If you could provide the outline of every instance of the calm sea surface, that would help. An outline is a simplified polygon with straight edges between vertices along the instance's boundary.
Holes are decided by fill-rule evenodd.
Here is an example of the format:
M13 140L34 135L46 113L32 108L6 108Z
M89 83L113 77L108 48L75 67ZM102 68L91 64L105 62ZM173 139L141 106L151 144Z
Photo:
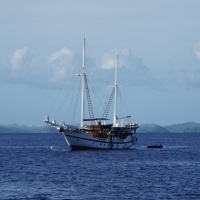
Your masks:
M135 147L135 149L123 150L70 151L61 134L0 134L0 199L6 200L7 199L107 199L143 199L147 200L164 199L200 199L200 134L171 134L137 134L138 138L138 143ZM164 149L147 149L145 146L149 144L158 144L160 143L164 145Z

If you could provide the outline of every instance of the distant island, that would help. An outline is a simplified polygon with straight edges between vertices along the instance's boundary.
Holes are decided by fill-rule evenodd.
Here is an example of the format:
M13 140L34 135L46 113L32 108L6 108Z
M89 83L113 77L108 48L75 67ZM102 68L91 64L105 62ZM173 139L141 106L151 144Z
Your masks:
M185 123L175 124L167 126L162 126L155 124L143 124L138 128L137 133L200 133L200 123L190 122ZM0 133L53 133L57 132L56 129L53 128L47 125L39 127L35 126L31 126L31 127L23 125L13 124L9 125L0 125Z
M144 124L140 125L140 127L137 132L140 133L200 133L200 123L191 122L187 122L185 123L175 124L166 126L162 126L155 124Z

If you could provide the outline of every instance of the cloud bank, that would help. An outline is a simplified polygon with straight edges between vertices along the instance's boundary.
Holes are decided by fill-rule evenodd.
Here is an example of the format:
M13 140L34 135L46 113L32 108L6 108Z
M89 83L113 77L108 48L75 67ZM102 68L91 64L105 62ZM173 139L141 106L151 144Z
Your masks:
M4 83L25 84L31 87L40 87L51 88L60 87L60 85L64 83L70 74L72 74L74 69L74 62L75 56L73 52L69 49L65 47L53 52L45 58L41 59L36 57L26 46L17 49L10 55L10 59L7 66L0 66L1 74L0 72L1 82ZM141 56L133 54L131 50L127 48L118 50L112 50L103 54L101 62L100 67L102 74L106 74L110 71L113 75L113 71L116 65L116 51L118 54L118 64L120 72L122 75L124 83L129 86L133 85L136 86L146 86L156 88L164 88L163 80L160 80L153 75L149 68L145 65ZM185 69L180 71L175 71L170 74L169 79L170 81L170 75L173 84L177 84L181 86L199 88L200 86L200 69L191 70ZM200 41L194 45L194 53L197 60L200 60Z
M72 70L73 69L72 65L72 61L74 57L73 52L66 48L62 48L59 50L54 52L47 57L42 59L37 57L33 55L27 47L22 47L17 49L10 55L10 59L7 65L1 65L0 70L1 71L0 76L2 83L21 84L27 85L31 87L50 87L48 88L55 87L59 87L63 82Z
M32 53L28 47L23 47L16 49L10 57L9 65L2 70L1 77L2 82L28 85L29 87L52 88L60 87L68 77L70 75L75 72L74 71L75 66L74 62L75 58L75 54L69 49L65 47L53 52L45 58L39 58ZM155 78L149 69L144 63L142 57L137 55L134 55L130 49L126 48L118 50L112 50L104 54L101 62L100 67L102 74L109 74L108 71L113 74L113 70L116 64L116 52L118 52L118 65L124 81L123 83L127 86L135 85L136 86L151 86L156 87L161 85L160 81ZM90 67L90 58L87 57L85 60L89 62L87 67L91 68ZM78 65L80 66L80 62Z
M118 52L118 66L119 68L121 73L124 73L123 77L125 77L126 82L130 84L131 85L137 85L141 86L150 85L154 85L158 84L159 81L155 79L149 69L144 63L141 56L135 55L132 53L130 49L126 48L119 50L113 50L104 54L102 59L102 63L100 67L103 69L109 70L115 68L116 64L116 52Z

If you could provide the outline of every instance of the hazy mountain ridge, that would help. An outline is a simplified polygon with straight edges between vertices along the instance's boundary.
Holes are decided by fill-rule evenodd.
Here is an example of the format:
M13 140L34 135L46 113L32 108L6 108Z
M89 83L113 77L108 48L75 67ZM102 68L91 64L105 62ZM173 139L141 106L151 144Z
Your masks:
M185 122L187 123L174 124L166 126L160 126L156 124L144 124L140 125L140 127L137 132L140 133L152 133L150 132L165 133L163 132L168 133L192 133L196 132L200 133L200 123L190 122Z
M0 125L0 133L53 133L57 131L57 130L50 126L45 125L45 126L38 127L36 126L31 126L31 127L24 125L13 124L9 125Z
M162 126L155 124L143 124L138 128L137 133L200 133L200 123L191 122L187 122L187 123L174 124L167 126ZM0 133L53 133L58 131L56 129L52 127L47 125L39 127L35 126L31 126L31 127L24 125L13 124L9 125L0 125Z
M200 132L200 123L190 122L185 122L187 123L175 124L169 126L165 126L166 129L170 131L168 132Z
M169 132L167 128L166 130L166 128L156 124L144 124L140 125L140 126L137 131L137 133L154 133L152 132L157 133L167 133Z

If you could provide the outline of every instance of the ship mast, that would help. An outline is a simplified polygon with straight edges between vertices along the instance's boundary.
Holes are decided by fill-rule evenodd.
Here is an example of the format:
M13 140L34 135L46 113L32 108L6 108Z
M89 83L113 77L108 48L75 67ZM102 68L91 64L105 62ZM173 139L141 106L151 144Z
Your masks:
M118 62L118 54L116 54L116 62L115 77L114 92L114 118L113 123L115 127L117 123L116 108L117 110L117 76Z
M84 86L85 82L85 37L83 40L83 55L82 70L82 75L81 73L82 79L82 93L81 108L81 127L83 127L84 111L85 113L84 102L84 92L85 84Z

